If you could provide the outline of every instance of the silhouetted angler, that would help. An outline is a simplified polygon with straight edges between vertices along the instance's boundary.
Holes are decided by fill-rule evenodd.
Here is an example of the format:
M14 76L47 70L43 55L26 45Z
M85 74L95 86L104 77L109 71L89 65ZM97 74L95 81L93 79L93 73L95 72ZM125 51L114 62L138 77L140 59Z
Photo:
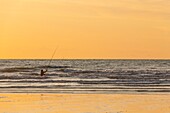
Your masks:
M43 76L44 76L47 71L47 69L44 71L42 68L40 75Z

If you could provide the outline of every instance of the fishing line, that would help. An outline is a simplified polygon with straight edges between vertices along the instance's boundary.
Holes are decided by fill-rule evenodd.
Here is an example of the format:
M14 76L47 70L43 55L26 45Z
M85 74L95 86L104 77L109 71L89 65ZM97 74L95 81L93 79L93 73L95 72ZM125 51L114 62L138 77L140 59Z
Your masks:
M56 52L58 48L58 46L57 46L53 54L52 55L51 59L49 60L49 64L47 66L47 71L48 69L48 68L50 65Z

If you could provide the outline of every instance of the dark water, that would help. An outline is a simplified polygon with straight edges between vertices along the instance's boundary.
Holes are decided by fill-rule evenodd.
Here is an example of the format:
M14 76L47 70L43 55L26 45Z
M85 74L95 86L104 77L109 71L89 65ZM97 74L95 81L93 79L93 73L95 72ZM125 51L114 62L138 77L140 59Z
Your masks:
M170 60L53 60L50 66L47 66L50 60L0 60L0 92L13 92L18 93L16 92L29 93L41 93L39 92L46 93L163 93L170 93ZM48 68L48 71L45 77L40 77L40 70Z

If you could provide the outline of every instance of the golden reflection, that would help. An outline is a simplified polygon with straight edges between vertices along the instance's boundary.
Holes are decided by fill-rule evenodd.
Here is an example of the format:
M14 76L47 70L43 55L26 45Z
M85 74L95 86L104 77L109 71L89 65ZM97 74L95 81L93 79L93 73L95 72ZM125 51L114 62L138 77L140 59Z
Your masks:
M170 104L169 95L164 95L162 94L158 95L148 94L150 95L144 94L141 95L137 94L86 94L0 94L0 105L1 107L0 112L3 113L31 113L35 112L36 113L169 113L170 111Z

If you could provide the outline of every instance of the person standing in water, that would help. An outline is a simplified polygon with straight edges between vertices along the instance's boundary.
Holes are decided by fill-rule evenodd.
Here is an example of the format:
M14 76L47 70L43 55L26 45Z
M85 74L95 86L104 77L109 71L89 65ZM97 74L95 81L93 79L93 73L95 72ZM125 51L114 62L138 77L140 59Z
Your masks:
M41 76L44 76L47 71L47 69L45 70L42 69L40 73Z

